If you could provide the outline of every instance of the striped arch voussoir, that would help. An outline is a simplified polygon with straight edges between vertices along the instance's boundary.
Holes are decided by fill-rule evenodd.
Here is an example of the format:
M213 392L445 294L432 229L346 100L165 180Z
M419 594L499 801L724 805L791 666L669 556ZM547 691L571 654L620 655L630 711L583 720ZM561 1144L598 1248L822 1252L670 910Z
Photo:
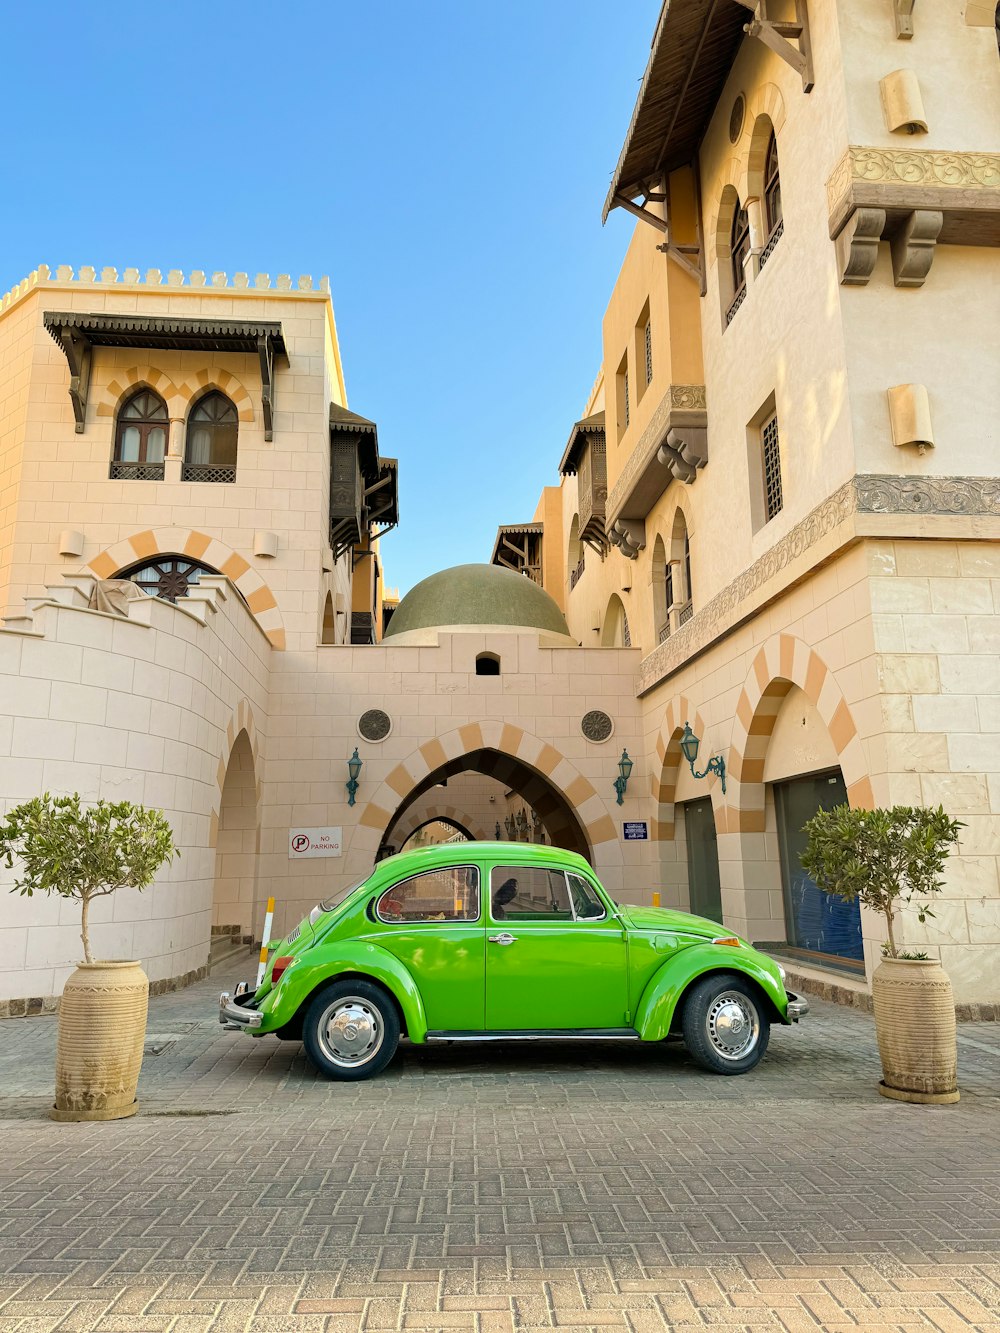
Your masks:
M229 371L216 369L211 371L205 370L199 371L194 377L187 380L180 386L179 393L185 405L185 416L196 401L212 390L218 390L231 399L237 411L238 419L241 423L251 423L254 419L253 403L249 393L240 380Z
M167 405L168 416L175 417L183 415L183 401L173 380L163 372L148 364L134 366L118 373L101 392L96 402L95 413L97 417L115 417L125 402L140 388L148 387L161 396Z
M741 827L759 826L763 830L765 759L777 716L785 697L794 685L801 689L816 708L829 733L837 753L851 806L870 808L874 803L873 790L867 773L863 747L849 707L834 676L817 652L803 641L789 634L774 635L757 651L737 703L729 767L734 789L731 803L738 812Z
M351 853L361 861L368 852L374 855L400 803L419 783L448 763L479 750L496 751L495 776L506 781L505 765L515 760L535 772L538 778L524 794L544 818L557 808L551 789L559 791L575 814L591 848L598 849L605 863L621 864L621 850L615 825L607 811L607 805L590 783L560 751L510 723L484 721L472 722L424 742L390 772L362 809L352 840Z
M652 779L652 795L655 811L653 836L656 840L669 841L673 839L675 829L674 802L678 770L682 757L680 740L685 724L690 722L695 733L704 740L705 725L699 712L686 696L677 696L668 706L656 742L656 766Z
M200 562L226 575L241 593L257 623L275 648L284 649L286 640L282 617L273 594L260 575L242 555L210 535L199 531L175 528L158 528L136 533L108 548L89 562L88 568L97 578L108 579L138 563L162 555L181 555Z
M217 845L223 790L234 747L241 733L246 733L253 758L256 808L260 809L262 787L261 778L261 746L251 705L245 697L240 702L227 724L222 754L219 759L216 775L216 786L210 818L209 844L213 849Z
M386 834L387 840L391 841L399 848L422 826L437 820L455 824L469 832L475 840L483 841L491 837L493 833L485 831L481 824L466 812L451 805L443 804L434 807L433 812L428 814L426 808L415 814L405 814Z

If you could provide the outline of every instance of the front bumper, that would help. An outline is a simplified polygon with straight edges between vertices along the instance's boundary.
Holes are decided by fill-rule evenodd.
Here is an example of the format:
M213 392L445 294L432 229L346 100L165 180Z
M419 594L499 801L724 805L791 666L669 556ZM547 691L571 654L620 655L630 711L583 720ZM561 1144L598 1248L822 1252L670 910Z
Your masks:
M792 1023L796 1022L802 1017L809 1013L810 1009L808 1001L803 997L789 991L786 991L788 1002L786 1014L787 1020Z
M224 1028L232 1030L252 1030L261 1026L264 1017L261 1012L245 1007L242 1001L255 993L248 983L240 981L236 986L232 995L226 991L221 992L219 999L219 1022Z

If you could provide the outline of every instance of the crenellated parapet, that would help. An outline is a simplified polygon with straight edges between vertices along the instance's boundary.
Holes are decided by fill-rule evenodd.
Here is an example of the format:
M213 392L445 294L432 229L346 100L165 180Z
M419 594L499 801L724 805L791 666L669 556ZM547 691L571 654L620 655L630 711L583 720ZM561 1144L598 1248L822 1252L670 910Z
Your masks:
M170 270L164 275L161 269L150 268L143 273L137 268L125 268L120 274L117 268L84 266L75 271L71 265L60 265L53 271L48 265L41 265L0 298L0 310L5 310L42 283L71 283L80 287L153 288L157 287L258 292L267 291L293 294L302 293L329 295L330 279L324 276L315 281L311 275L300 275L295 281L289 274L279 274L273 281L269 274L257 273L252 279L248 273L238 272L230 276L224 272Z

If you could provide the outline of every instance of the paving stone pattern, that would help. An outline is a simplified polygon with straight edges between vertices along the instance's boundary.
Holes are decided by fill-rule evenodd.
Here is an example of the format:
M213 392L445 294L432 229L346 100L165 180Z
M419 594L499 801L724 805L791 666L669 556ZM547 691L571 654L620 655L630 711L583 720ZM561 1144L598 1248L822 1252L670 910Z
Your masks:
M751 1077L720 1078L696 1070L679 1046L427 1048L405 1050L381 1079L352 1087L319 1080L296 1045L223 1032L213 1020L218 978L152 1001L138 1117L109 1125L57 1125L43 1118L51 1094L55 1020L47 1016L0 1022L0 1333L332 1333L336 1330L466 1330L484 1333L561 1328L657 1333L665 1329L1000 1330L1000 1032L992 1025L961 1026L961 1104L919 1109L886 1101L875 1092L878 1065L870 1016L817 1001L807 1023L775 1032L767 1059Z

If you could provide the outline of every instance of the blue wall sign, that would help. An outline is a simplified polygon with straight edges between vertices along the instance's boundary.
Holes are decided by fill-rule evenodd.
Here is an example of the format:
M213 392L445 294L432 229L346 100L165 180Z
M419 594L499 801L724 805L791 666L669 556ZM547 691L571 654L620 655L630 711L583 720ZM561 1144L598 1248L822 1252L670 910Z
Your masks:
M646 821L639 821L629 822L623 822L624 840L648 840L648 825Z

